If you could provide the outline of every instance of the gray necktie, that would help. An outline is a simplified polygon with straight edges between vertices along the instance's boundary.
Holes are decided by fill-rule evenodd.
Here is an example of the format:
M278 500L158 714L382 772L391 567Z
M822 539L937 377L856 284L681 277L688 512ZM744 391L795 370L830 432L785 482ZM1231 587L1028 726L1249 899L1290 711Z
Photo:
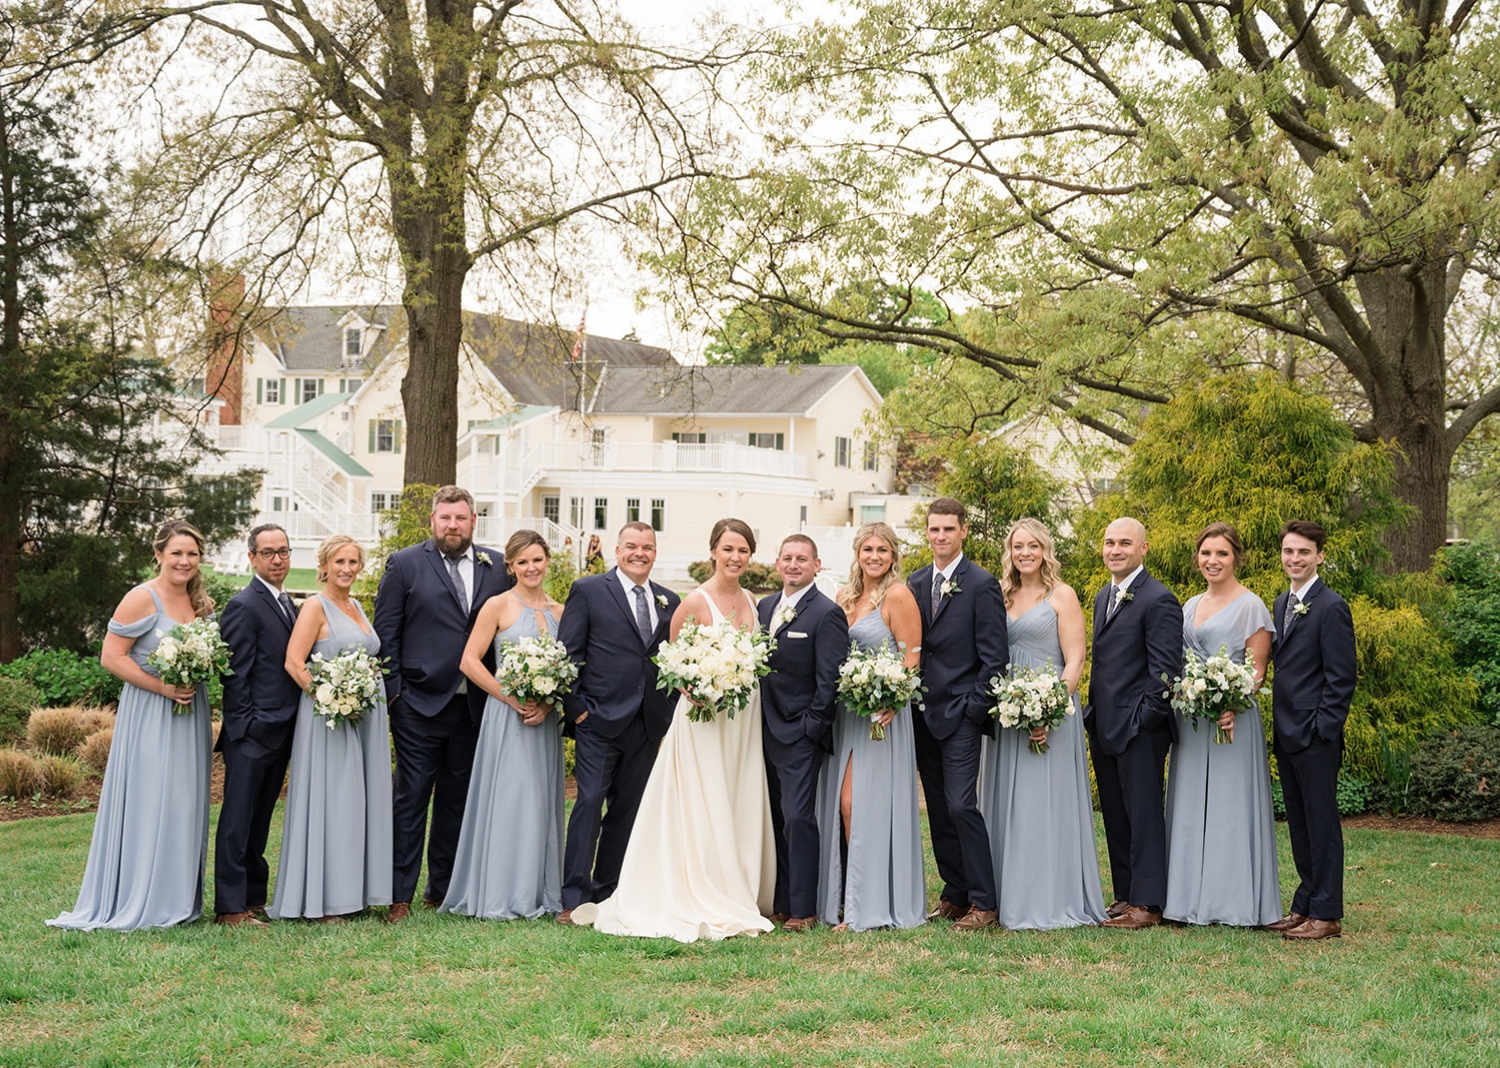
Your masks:
M1117 584L1112 583L1109 603L1106 615L1106 622L1112 619L1119 606L1118 593L1119 595L1119 588Z
M296 610L292 600L289 594L283 591L279 596L278 601L279 605L290 622L295 626L296 618Z
M931 599L931 612L934 616L937 612L942 599L942 586L944 581L942 572L934 569Z
M458 569L458 558L445 557L449 572L457 592L462 612L466 617L469 609L468 600L463 582Z
M1283 634L1291 626L1296 614L1296 609L1301 603L1300 598L1294 593L1289 593L1286 605L1283 627Z
M635 610L637 626L643 645L649 648L654 633L654 629L651 624L651 617L644 587L636 584L633 588L635 600Z

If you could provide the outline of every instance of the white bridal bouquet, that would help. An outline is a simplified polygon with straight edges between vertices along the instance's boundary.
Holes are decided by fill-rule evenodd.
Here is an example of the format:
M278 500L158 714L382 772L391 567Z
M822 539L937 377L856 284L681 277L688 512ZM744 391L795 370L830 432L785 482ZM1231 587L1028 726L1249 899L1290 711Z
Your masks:
M1041 671L1030 668L1016 668L1014 664L1006 676L997 676L992 680L991 689L998 702L990 711L1004 727L1017 728L1027 732L1040 728L1051 731L1074 711L1066 683L1052 670ZM1030 741L1029 748L1033 753L1045 754L1049 747L1047 742Z
M663 644L654 660L659 669L658 688L669 690L682 688L692 696L686 715L692 722L710 722L722 712L730 718L747 705L759 679L769 672L768 658L776 643L758 627L740 631L729 619L714 626L686 623L675 641Z
M899 710L924 690L918 670L904 665L904 644L899 642L894 652L885 641L878 649L861 650L855 642L851 642L850 653L839 669L838 695L855 716L870 716L870 740L885 740L885 729L877 722L884 709Z
M148 656L146 664L156 670L162 681L174 686L195 686L216 676L234 674L228 664L232 653L221 637L217 622L204 618L197 618L186 625L178 624L165 634L160 629L155 632L162 640ZM173 705L176 714L192 713L193 705Z
M1201 661L1191 649L1186 652L1184 674L1174 682L1163 675L1163 680L1171 687L1162 695L1170 698L1171 706L1188 720L1196 732L1199 719L1217 721L1225 710L1241 711L1248 708L1257 691L1254 684L1255 667L1253 654L1247 648L1244 664L1235 663L1228 654L1227 645L1221 643L1219 654ZM1230 733L1223 727L1216 727L1215 743L1223 743L1232 741Z
M562 697L570 691L578 675L580 665L571 659L564 644L549 633L505 644L497 666L496 677L504 692L523 704L532 702L555 707L560 705Z
M384 697L384 678L380 659L362 648L348 648L330 660L319 653L314 654L307 667L312 677L311 695L314 703L314 714L325 717L328 729L333 730L338 722L354 726Z

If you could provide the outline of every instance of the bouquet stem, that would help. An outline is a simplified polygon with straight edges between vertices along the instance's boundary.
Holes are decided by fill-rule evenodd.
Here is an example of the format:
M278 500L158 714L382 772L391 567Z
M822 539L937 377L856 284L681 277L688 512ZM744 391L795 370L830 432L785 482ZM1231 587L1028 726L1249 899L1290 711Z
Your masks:
M881 726L878 721L872 719L870 729L870 740L878 741L882 741L886 739L886 731L885 727Z
M1232 736L1229 730L1222 726L1216 726L1215 744L1219 744L1232 743Z
M1045 741L1040 742L1033 740L1029 742L1029 748L1032 753L1041 755L1049 752L1049 743Z

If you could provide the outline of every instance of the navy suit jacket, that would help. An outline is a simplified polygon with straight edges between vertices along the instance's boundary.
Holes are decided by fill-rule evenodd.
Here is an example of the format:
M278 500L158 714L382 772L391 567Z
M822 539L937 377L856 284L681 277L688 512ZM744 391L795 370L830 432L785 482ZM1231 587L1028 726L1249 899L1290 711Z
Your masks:
M843 609L814 586L803 595L796 607L796 616L775 635L776 647L768 661L771 671L761 682L761 704L764 730L778 741L790 745L807 736L830 754L833 750L832 728L835 711L839 668L849 652L848 621ZM774 609L782 597L779 592L763 598L756 607L762 629L770 634Z
M477 613L486 601L514 585L500 551L474 545L473 597L467 613L462 611L458 592L443 556L432 538L419 545L400 550L389 557L376 596L373 628L380 639L388 701L400 696L406 706L424 716L436 715L449 703L463 680L459 664ZM486 693L472 684L466 690L471 713L477 720L482 714ZM493 651L487 652L484 663L493 669ZM486 566L478 556L486 553L492 562Z
M1307 748L1315 740L1334 741L1342 736L1356 684L1358 666L1351 610L1342 597L1317 578L1303 599L1308 612L1284 624L1288 591L1277 598L1274 610L1275 635L1272 656L1275 668L1272 680L1274 745L1291 754Z
M990 710L996 705L990 682L1007 671L1009 656L1004 600L996 578L964 555L951 577L958 591L943 597L935 614L931 610L932 565L922 567L908 579L908 586L917 600L923 623L921 670L926 690L924 720L933 737L941 741L951 736L965 717L989 734L994 733Z
M222 730L232 741L253 743L269 753L282 747L294 723L302 691L285 669L287 647L293 626L269 590L258 578L252 577L248 585L227 602L218 616L221 636L232 652L230 666L234 674L221 677L223 688Z
M562 702L565 715L570 724L587 711L587 725L609 739L619 736L638 712L644 714L649 738L658 742L666 733L676 695L657 690L658 671L652 658L670 631L671 618L680 602L679 596L660 584L648 583L648 594L655 602L658 623L650 644L642 644L634 610L617 575L615 567L604 574L580 578L572 585L557 631L572 658L581 664L579 677Z
M1088 705L1084 710L1085 723L1092 725L1104 754L1117 757L1138 733L1166 728L1175 742L1177 735L1176 719L1166 693L1182 673L1184 660L1183 617L1180 603L1170 590L1143 569L1128 587L1132 599L1118 606L1115 616L1107 621L1110 584L1103 586L1094 602L1093 645Z

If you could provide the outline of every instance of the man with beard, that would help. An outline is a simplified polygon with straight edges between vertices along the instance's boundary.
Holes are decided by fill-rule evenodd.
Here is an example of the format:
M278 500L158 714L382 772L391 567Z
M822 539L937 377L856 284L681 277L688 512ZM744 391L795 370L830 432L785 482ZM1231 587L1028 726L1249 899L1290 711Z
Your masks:
M432 806L432 830L427 845L428 880L423 904L436 909L446 895L460 831L485 695L476 687L469 687L458 669L468 635L482 603L512 586L502 552L471 544L476 520L472 496L459 486L444 486L435 493L430 521L433 539L392 554L386 564L377 593L373 623L385 663L390 730L396 754L394 794L392 905L387 919L396 923L408 916L422 864L428 805ZM493 669L492 653L484 662Z

